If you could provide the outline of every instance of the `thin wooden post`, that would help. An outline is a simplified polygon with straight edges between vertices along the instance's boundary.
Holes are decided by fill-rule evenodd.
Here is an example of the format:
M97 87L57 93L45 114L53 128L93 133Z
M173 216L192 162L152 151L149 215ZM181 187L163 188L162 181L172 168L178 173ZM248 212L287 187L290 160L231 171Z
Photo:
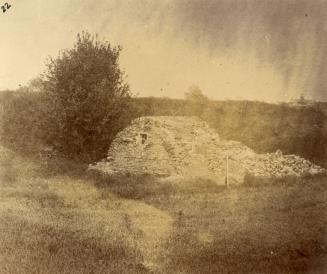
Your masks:
M227 188L228 186L228 154L226 157L226 169L225 184Z

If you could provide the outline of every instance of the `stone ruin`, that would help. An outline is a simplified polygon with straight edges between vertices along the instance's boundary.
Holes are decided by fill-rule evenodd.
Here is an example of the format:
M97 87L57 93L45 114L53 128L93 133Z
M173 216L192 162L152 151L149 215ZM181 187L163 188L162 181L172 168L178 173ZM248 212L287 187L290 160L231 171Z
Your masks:
M157 176L190 178L199 177L215 180L219 184L224 184L228 169L228 181L234 183L242 183L246 174L250 174L256 177L271 178L269 177L280 178L290 176L301 176L305 174L317 175L326 171L324 169L296 155L283 155L281 151L265 154L258 154L248 147L239 142L223 140L216 131L209 127L207 123L196 117L176 116L149 116L138 118L132 121L131 125L127 127L117 135L110 147L107 158L88 168L111 174L152 174Z

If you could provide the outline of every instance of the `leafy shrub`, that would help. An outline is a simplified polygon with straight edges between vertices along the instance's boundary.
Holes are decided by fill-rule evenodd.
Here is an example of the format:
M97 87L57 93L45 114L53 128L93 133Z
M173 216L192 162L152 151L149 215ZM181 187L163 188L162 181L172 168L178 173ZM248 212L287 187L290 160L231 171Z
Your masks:
M46 127L48 132L46 142L60 152L70 157L90 161L100 158L107 149L113 136L122 125L123 114L127 109L128 100L130 95L128 86L125 82L123 73L118 64L121 47L113 47L107 42L100 41L97 36L91 36L87 31L77 35L77 40L73 49L62 51L57 58L49 60L46 71L43 76L47 102Z

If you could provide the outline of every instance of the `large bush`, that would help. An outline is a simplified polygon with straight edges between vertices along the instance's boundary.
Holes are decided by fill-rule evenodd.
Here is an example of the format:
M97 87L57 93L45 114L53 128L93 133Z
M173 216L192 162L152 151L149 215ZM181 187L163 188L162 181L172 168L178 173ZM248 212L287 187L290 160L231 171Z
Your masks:
M103 157L113 136L122 125L124 113L127 108L128 99L130 95L129 86L125 83L123 71L119 68L119 55L121 51L120 47L112 47L108 42L102 41L86 32L77 35L77 41L72 49L62 51L56 59L49 59L46 70L43 76L44 88L48 104L46 118L47 138L46 142L60 152L70 157L83 159L88 161Z

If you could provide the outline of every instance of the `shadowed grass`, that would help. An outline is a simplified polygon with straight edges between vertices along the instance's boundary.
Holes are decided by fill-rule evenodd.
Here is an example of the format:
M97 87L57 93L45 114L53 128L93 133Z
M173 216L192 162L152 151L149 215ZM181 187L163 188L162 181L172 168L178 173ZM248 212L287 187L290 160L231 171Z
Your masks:
M114 193L124 198L133 199L138 199L147 201L157 197L167 198L177 192L186 194L195 193L217 193L225 190L225 186L216 185L214 181L198 178L190 180L162 178L148 174L138 175L133 174L125 175L109 175L93 170L87 172L87 179L93 182L94 185L99 188L104 196L105 197L107 193Z
M177 271L184 273L323 273L327 266L327 242L326 238L327 216L327 193L326 182L323 177L304 184L289 184L267 185L263 187L247 187L228 190L224 193L202 197L184 197L192 207L190 208L177 196L169 202L170 209L176 217L175 230L167 244L167 248L171 250L166 272ZM177 209L182 210L182 214L178 213Z
M2 243L0 247L1 257L0 261L4 260L0 265L0 273L65 273L69 274L78 273L148 273L141 263L140 254L126 247L123 242L114 242L98 235L98 237L84 237L77 231L62 230L55 227L28 222L27 220L20 219L15 216L5 215L0 217L0 236ZM7 231L8 227L12 229Z

